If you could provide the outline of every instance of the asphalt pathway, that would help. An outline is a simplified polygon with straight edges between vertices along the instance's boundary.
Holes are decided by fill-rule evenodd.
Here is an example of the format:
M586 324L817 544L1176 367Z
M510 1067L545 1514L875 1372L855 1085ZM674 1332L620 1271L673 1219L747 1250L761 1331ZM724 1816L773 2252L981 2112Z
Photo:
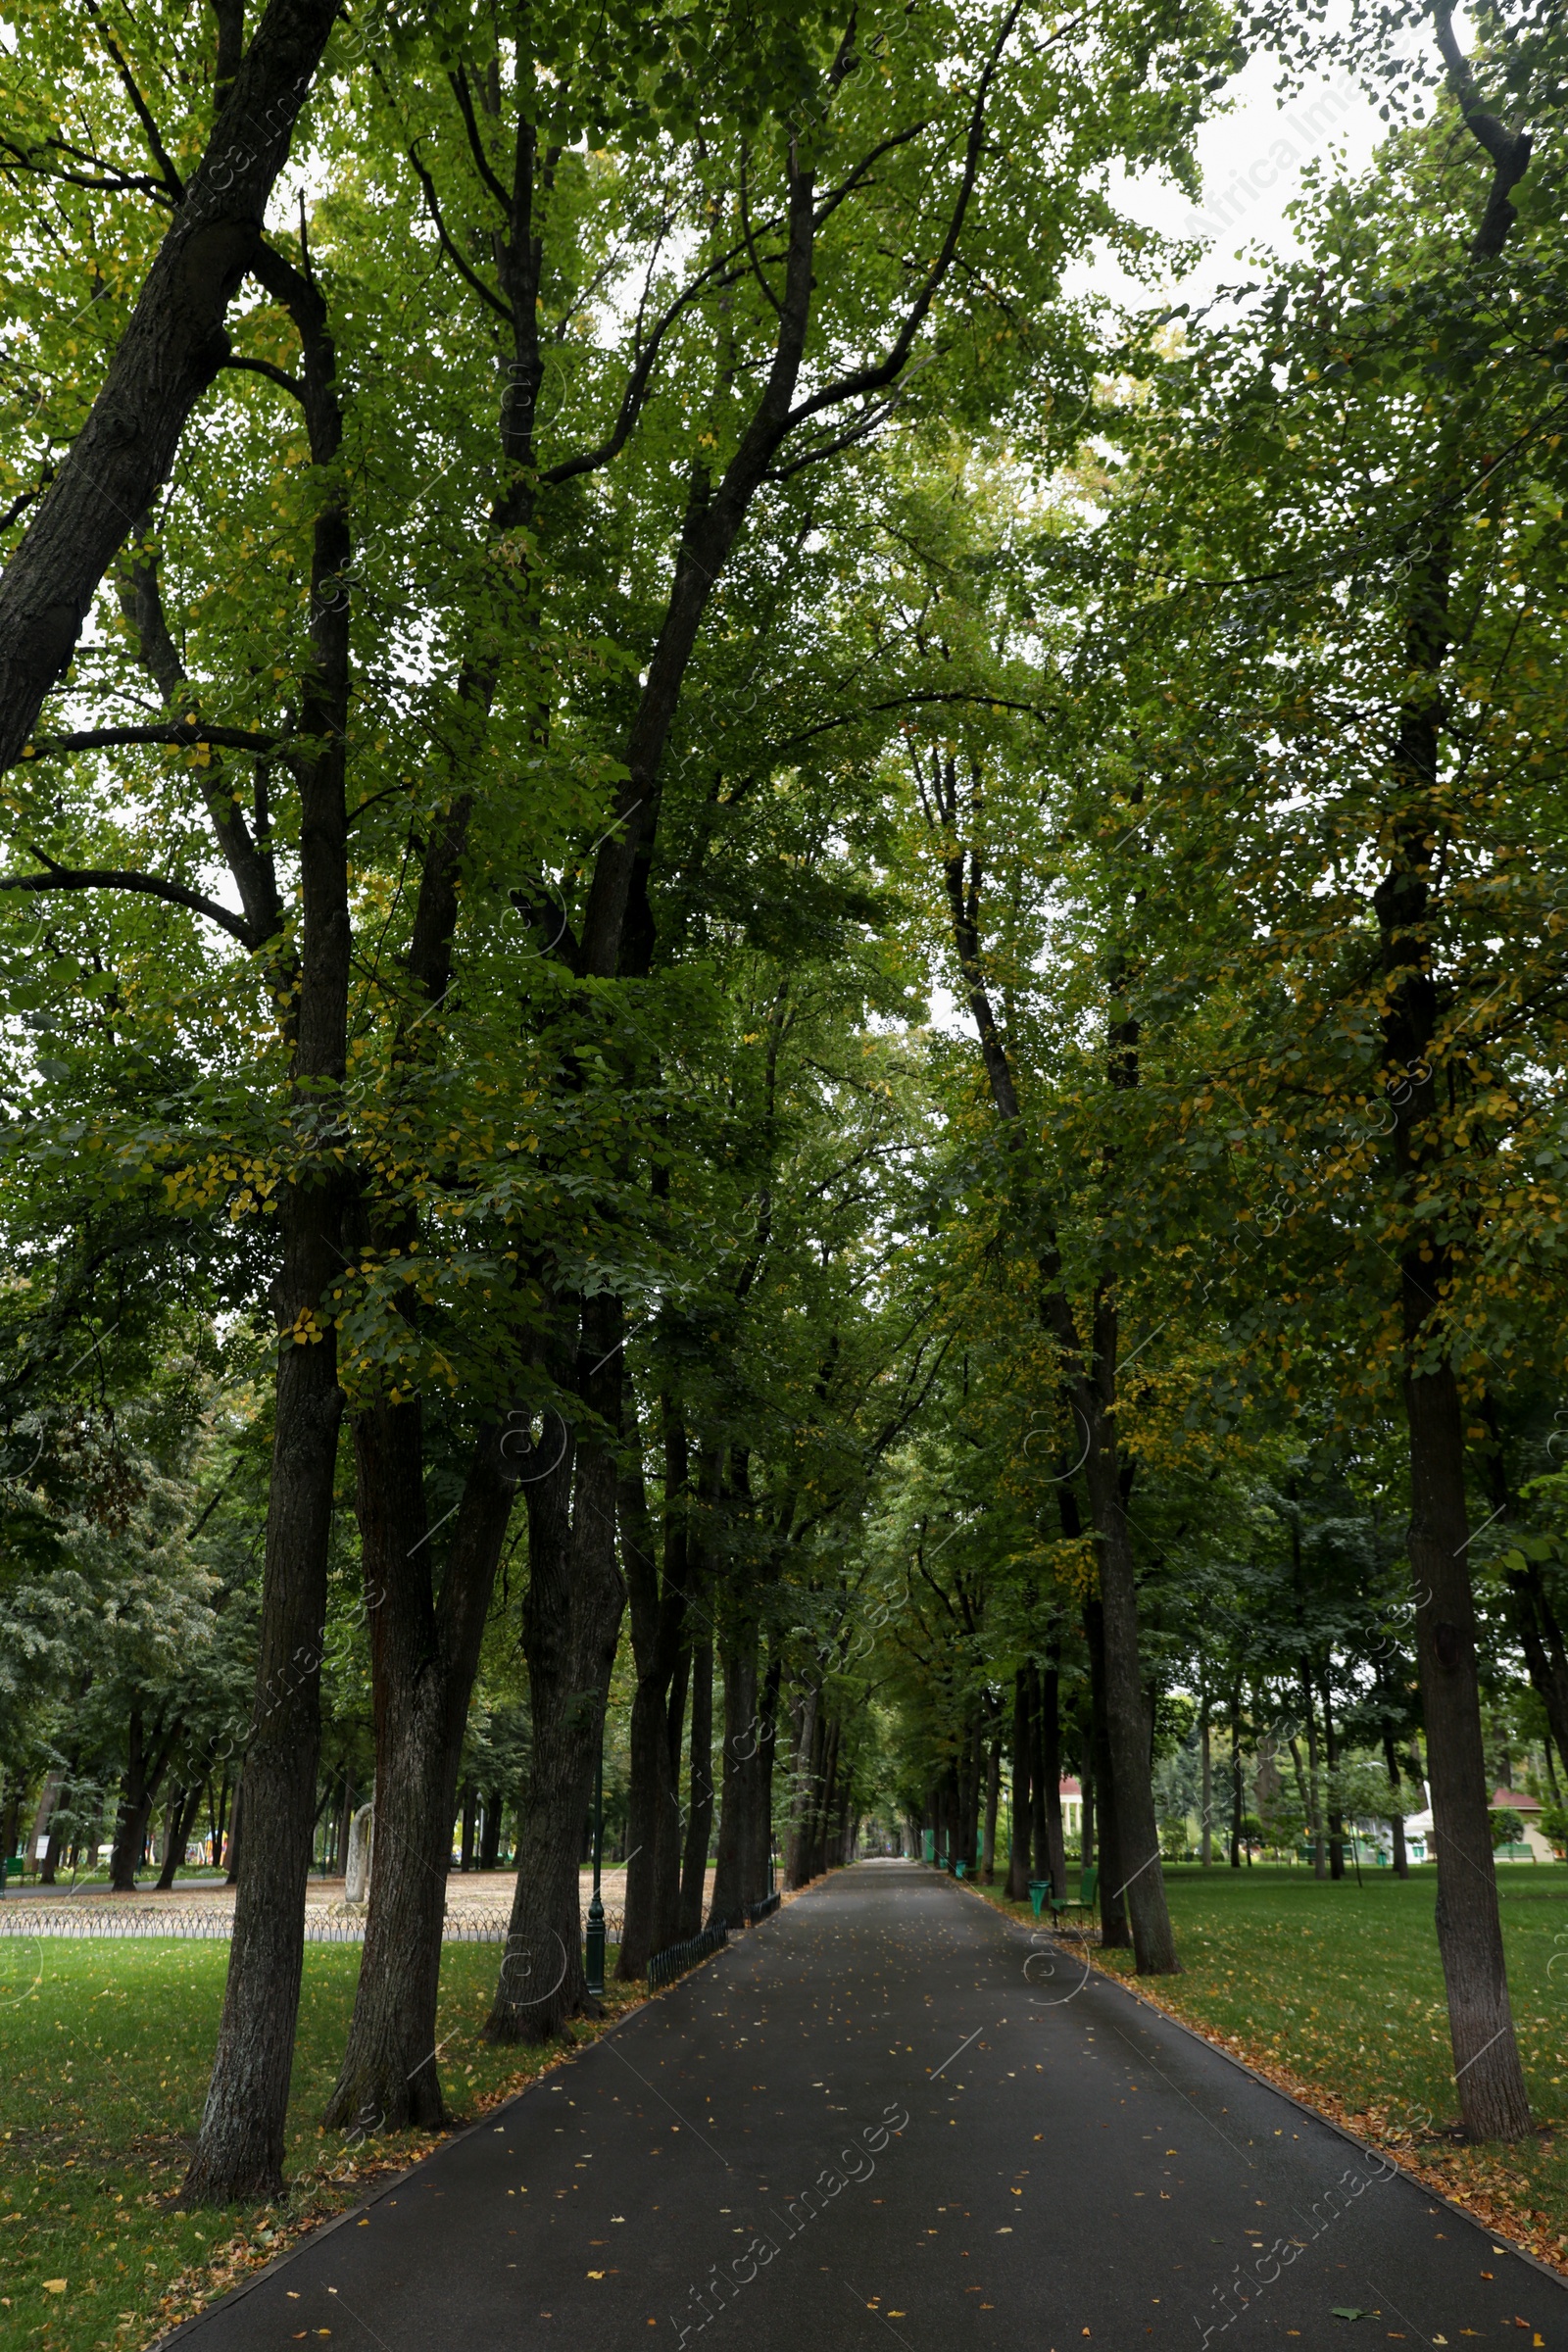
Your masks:
M811 1890L548 2077L183 2330L197 2352L274 2352L331 2337L332 2352L511 2352L538 2345L589 2352L728 2344L759 2352L948 2352L949 2347L1159 2347L1507 2342L1568 2351L1568 2289L1066 1952L918 1865L864 1863Z

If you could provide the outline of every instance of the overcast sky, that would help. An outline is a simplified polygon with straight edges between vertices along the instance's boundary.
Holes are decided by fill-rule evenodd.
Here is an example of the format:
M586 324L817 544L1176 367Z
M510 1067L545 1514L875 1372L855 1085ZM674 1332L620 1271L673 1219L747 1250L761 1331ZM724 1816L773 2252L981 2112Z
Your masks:
M1281 101L1273 91L1278 70L1269 58L1255 58L1231 84L1231 110L1209 122L1199 135L1198 149L1203 183L1201 206L1196 206L1170 183L1150 177L1118 181L1114 197L1135 218L1167 233L1205 238L1207 251L1196 270L1169 289L1179 299L1203 300L1219 286L1246 274L1235 258L1255 242L1286 259L1300 251L1284 212L1300 190L1302 169L1315 157L1333 172L1358 172L1368 163L1385 126L1363 92L1350 80L1314 82L1296 99ZM1149 299L1103 263L1080 281L1135 301Z

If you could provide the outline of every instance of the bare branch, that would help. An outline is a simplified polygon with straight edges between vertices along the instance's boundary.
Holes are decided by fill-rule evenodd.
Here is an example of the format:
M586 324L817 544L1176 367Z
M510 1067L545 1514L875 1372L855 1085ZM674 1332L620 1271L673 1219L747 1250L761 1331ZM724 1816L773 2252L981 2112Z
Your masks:
M252 945L249 927L242 917L186 886L159 877L109 869L66 869L44 858L47 870L38 874L0 877L0 891L18 890L39 892L108 889L144 895L190 909L222 928L249 949ZM43 859L43 854L35 849L32 854Z
M449 73L448 78L463 116L471 153L482 180L495 197L509 222L512 216L512 198L492 169L485 153L466 71L461 65L456 73Z
M443 250L466 280L486 304L511 325L515 325L512 308L487 285L466 261L447 232L441 214L433 179L418 157L416 146L411 144L407 152L424 192L427 207Z
M902 373L916 336L953 263L977 179L984 141L986 111L992 83L1021 10L1022 0L1012 0L990 51L978 82L966 138L964 169L942 246L889 352L881 362L835 380L799 405L791 415L790 427L848 398L884 389Z
M1449 0L1433 0L1433 22L1449 87L1468 128L1494 164L1494 173L1482 221L1471 246L1474 260L1493 260L1501 252L1517 217L1509 196L1527 172L1532 152L1532 139L1527 131L1513 132L1482 104L1469 64L1454 36Z
M88 10L115 64L119 77L143 127L149 148L159 168L164 186L176 203L184 197L184 184L163 143L155 119L107 24L96 0L87 0Z
M664 337L686 308L706 289L720 290L741 280L747 270L733 267L746 250L745 240L719 257L687 285L656 322L646 344L642 345L629 374L614 427L609 437L594 450L583 452L540 473L542 483L556 485L608 465L620 453L634 428L647 396L650 381Z
M757 253L750 220L747 189L746 147L743 141L740 156L738 182L738 202L743 232L753 274L777 317L782 317L782 306L767 280Z
M47 756L144 745L166 745L188 748L206 745L266 755L275 753L287 740L282 736L198 722L167 722L141 727L109 727L36 739L23 757L35 759Z
M305 388L302 382L286 370L265 360L236 356L224 360L224 369L258 373L272 381L287 392L303 406L305 402Z

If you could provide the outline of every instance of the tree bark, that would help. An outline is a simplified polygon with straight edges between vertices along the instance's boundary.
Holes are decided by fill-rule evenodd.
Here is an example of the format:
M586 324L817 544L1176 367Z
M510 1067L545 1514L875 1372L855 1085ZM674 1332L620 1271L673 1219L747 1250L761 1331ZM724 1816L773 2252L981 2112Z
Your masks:
M417 1399L400 1405L373 1404L357 1414L354 1426L358 1508L370 1651L375 1742L374 1854L363 1959L344 2055L322 2118L327 2127L371 2132L439 2128L446 2118L436 2056L436 2017L457 1779L472 1683L515 1489L499 1450L500 1429L487 1428L475 1444L439 1584L423 1494L423 1408Z
M1097 1793L1096 1761L1093 1745L1093 1711L1079 1718L1082 1760L1081 1799L1082 1803L1082 1824L1080 1843L1080 1863L1086 1869L1095 1865L1097 1856L1096 1816L1096 1797Z
M652 1956L675 1942L680 1905L681 1829L677 1788L670 1750L669 1697L681 1652L686 1604L684 1544L685 1433L665 1410L666 1497L663 1573L661 1577L639 1457L620 1479L621 1543L636 1678L630 1725L630 1781L627 1833L628 1854L624 1921L616 1970L619 1982L643 1979ZM672 1469L682 1491L673 1498L667 1490Z
M1105 1651L1102 1603L1092 1599L1084 1603L1084 1624L1091 1664L1092 1737L1099 1814L1099 1897L1102 1947L1126 1948L1132 1943L1124 1895L1123 1854L1104 1706Z
M820 1682L813 1677L804 1688L798 1711L792 1783L790 1827L786 1858L786 1886L793 1891L808 1884L811 1875L815 1810L819 1794L822 1728Z
M997 1832L1000 1805L1002 1734L1000 1725L995 1725L987 1743L984 1828L980 1866L982 1882L988 1885L994 1884Z
M170 1801L166 1830L166 1848L157 1885L159 1891L172 1890L177 1869L183 1860L185 1849L199 1805L202 1791L199 1784L188 1788L176 1789Z
M744 1605L734 1610L722 1630L720 1643L724 1676L725 1720L718 1845L710 1921L725 1920L733 1927L743 1924L746 1906L765 1896L767 1825L762 1816L770 1774L768 1727L758 1672L759 1632L755 1612ZM824 1818L820 1832L825 1838L828 1826Z
M230 353L223 316L256 253L270 191L288 157L291 135L339 10L339 0L271 0L219 111L207 148L180 199L88 416L0 581L0 769L15 763L32 734L44 698L64 675L93 598L115 556L170 472L187 417Z
M1480 1714L1464 1476L1464 1424L1457 1384L1449 1363L1406 1373L1404 1391L1410 1442L1411 1500L1409 1550L1416 1594L1417 1654L1427 1739L1438 1865L1437 1933L1447 1993L1450 2030L1463 2127L1474 2139L1512 2139L1529 2132L1531 2118L1511 2015L1498 1912ZM1426 1320L1428 1266L1405 1269L1406 1327Z
M583 1301L578 1390L587 1410L566 1436L566 1449L555 1471L526 1485L531 1573L522 1618L533 1724L531 1763L518 1821L516 1885L503 1970L484 2034L491 2042L543 2042L590 2005L582 1964L579 1857L625 1594L615 1558L616 1465L610 1433L620 1429L620 1312L612 1300L603 1296Z
M344 1176L331 1145L319 1140L301 1155L280 1200L281 1268L272 1295L279 1336L255 1710L244 1761L246 1818L223 2010L198 2145L180 2193L186 2205L276 2197L281 2192L284 2129L301 1979L304 1910L316 1811L327 1556L342 1401L334 1317L322 1307L340 1267ZM348 896L345 769L349 683L349 614L338 587L351 553L347 509L334 489L317 514L313 536L309 630L312 657L301 697L301 737L322 748L298 763L301 951L287 1017L295 1044L291 1079L302 1143L322 1134L325 1107L344 1078L352 929ZM267 258L269 282L282 281L300 338L312 462L328 470L342 446L335 353L320 293L277 255ZM242 112L248 58L221 120ZM273 0L273 11L304 18L303 0ZM322 42L334 12L317 8Z
M1048 1873L1054 1892L1059 1900L1066 1894L1066 1867L1060 1790L1059 1667L1053 1651L1052 1661L1040 1674L1041 1721L1041 1753L1045 1797Z
M1166 1901L1153 1798L1149 1720L1143 1686L1136 1579L1113 1434L1097 1396L1089 1427L1087 1466L1100 1558L1103 1659L1102 1712L1109 1774L1102 1784L1102 1844L1108 1849L1112 1811L1117 1848L1116 1867L1130 1924L1137 1970L1141 1974L1178 1973L1180 1967ZM1115 1311L1104 1298L1097 1310L1095 1357L1104 1379L1115 1362Z
M1037 1661L1031 1660L1028 1672L1030 1730L1030 1804L1032 1874L1035 1882L1051 1881L1051 1856L1049 1824L1050 1799L1045 1763L1044 1715L1041 1671Z
M1299 1672L1305 1717L1310 1836L1312 1839L1314 1877L1321 1881L1327 1878L1326 1841L1322 1801L1316 1709L1308 1662L1304 1655L1300 1661Z
M714 1806L711 1748L712 1650L710 1639L694 1644L692 1656L688 1805L677 1940L695 1936L702 1925L707 1871Z
M1396 1809L1400 1778L1394 1740L1392 1725L1385 1719L1383 1730L1384 1756L1391 1788L1394 1793L1396 1809L1391 1809L1390 1820L1393 1853L1393 1868L1396 1878L1407 1879L1409 1868L1403 1815Z
M108 1873L111 1891L135 1893L137 1872L141 1864L148 1824L162 1775L162 1760L151 1750L140 1706L132 1706L128 1719L126 1758Z
M1327 1822L1330 1877L1335 1882L1343 1881L1345 1874L1345 1840L1342 1803L1338 1786L1340 1743L1332 1710L1332 1682L1333 1652L1331 1644L1326 1654L1322 1690L1325 1764L1328 1780Z
M1205 1693L1200 1719L1201 1793L1200 1826L1200 1864L1205 1869L1212 1867L1212 1821L1213 1799L1211 1724L1207 1698Z
M1031 1719L1028 1664L1018 1666L1014 1676L1011 1762L1011 1829L1008 1872L1005 1890L1007 1899L1020 1903L1028 1900L1032 1821L1031 1790Z

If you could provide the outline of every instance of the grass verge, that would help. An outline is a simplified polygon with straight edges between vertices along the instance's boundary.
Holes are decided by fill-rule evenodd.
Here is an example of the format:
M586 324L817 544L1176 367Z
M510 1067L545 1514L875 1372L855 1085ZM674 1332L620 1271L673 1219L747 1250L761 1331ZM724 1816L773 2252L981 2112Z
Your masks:
M1568 2268L1568 1868L1498 1868L1500 1906L1513 2012L1537 2132L1518 2144L1469 2145L1456 2140L1457 2099L1434 1920L1436 1873L1423 1869L1403 1883L1383 1872L1334 1884L1291 1868L1212 1869L1167 1867L1165 1882L1184 1973L1175 1978L1135 1979L1130 1952L1090 1950L1093 1961L1306 2104L1393 2154L1404 2168L1558 2270ZM1028 1906L1008 1905L998 1888L975 1888L1008 1915L1033 1924Z
M44 2352L131 2352L196 2311L310 2230L354 2203L373 2179L404 2168L438 2142L428 2134L402 2134L352 2144L318 2124L344 2045L360 1959L359 1947L308 1945L287 2129L290 2192L284 2204L183 2214L172 2205L198 2128L229 1955L226 1941L0 1939L0 2342ZM452 1944L444 1948L439 2016L444 2089L456 2117L465 2121L525 2085L602 2029L591 2023L537 2050L490 2048L478 2038L494 1990L500 1948ZM610 1985L607 2024L642 1998L640 1987Z

